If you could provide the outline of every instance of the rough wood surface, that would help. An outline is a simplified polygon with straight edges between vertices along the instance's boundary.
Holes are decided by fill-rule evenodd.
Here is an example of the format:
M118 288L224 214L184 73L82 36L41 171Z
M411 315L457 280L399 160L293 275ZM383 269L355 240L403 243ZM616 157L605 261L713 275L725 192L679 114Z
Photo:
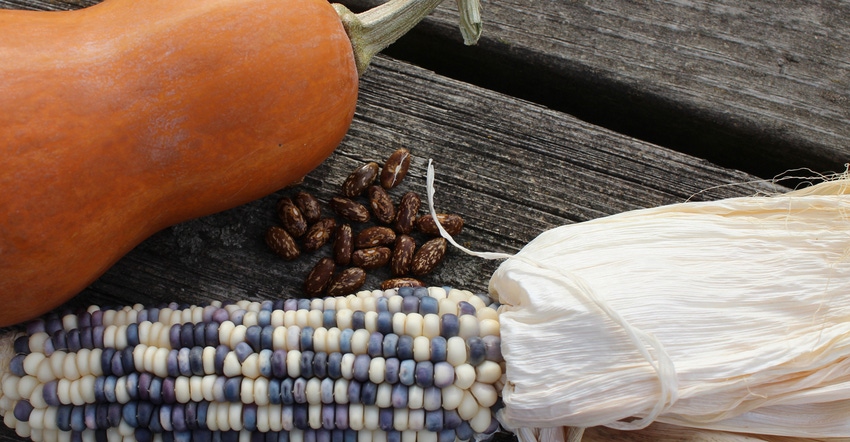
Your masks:
M616 1L600 0L568 1L482 0L483 37L473 51L461 46L454 2L446 2L414 32L387 50L390 55L412 61L446 75L536 101L606 127L767 178L799 166L821 171L840 171L850 157L850 52L850 2L833 0ZM383 0L342 0L354 9L362 9Z
M307 178L298 189L312 192L324 203L337 193L342 181L352 169L368 161L382 162L396 147L408 147L414 155L411 171L402 186L391 192L395 201L408 189L424 195L426 165L429 158L436 163L437 210L461 214L467 223L458 241L475 250L515 252L545 229L634 209L684 201L710 199L786 190L742 172L723 168L706 161L648 143L587 123L560 111L446 77L385 57L379 57L363 79L355 122L337 152ZM295 191L287 189L238 208L171 227L146 240L72 302L70 306L179 302L191 303L215 300L247 299L256 300L300 295L304 275L326 249L286 263L270 252L262 241L266 228L277 223L273 209L278 199ZM486 292L488 277L499 263L470 257L451 249L449 257L426 282ZM666 432L623 434L598 429L587 432L585 440L753 440L738 436ZM36 9L73 9L91 3L82 1L0 0L0 7L30 7ZM366 285L373 288L387 275L385 270L371 275ZM0 440L22 440L6 428L0 430Z

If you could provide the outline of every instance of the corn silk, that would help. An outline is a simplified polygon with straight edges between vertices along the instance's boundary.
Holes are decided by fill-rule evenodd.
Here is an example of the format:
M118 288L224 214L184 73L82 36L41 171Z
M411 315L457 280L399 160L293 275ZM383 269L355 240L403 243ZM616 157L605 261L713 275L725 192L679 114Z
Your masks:
M506 379L502 395L505 406L498 417L504 427L516 432L521 442L580 439L583 428L601 426L626 430L640 430L656 422L689 428L808 438L850 437L850 223L850 179L844 177L778 196L734 198L711 202L691 202L629 212L547 230L514 255L465 251L488 258L507 258L492 276L488 290L500 303L502 349L506 363ZM433 171L429 169L429 202L433 210Z

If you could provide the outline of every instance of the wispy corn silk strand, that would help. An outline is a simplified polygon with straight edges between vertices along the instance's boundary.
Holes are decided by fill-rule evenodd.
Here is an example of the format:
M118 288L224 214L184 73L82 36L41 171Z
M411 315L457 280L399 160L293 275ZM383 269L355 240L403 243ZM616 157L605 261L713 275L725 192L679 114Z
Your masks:
M685 427L809 438L850 437L850 263L849 178L843 177L777 196L734 198L714 202L686 203L635 211L551 229L502 263L490 280L490 293L501 302L500 317L507 381L502 392L505 405L499 419L506 427L516 429L520 440L576 440L581 428L602 425L617 428L646 425L651 420Z

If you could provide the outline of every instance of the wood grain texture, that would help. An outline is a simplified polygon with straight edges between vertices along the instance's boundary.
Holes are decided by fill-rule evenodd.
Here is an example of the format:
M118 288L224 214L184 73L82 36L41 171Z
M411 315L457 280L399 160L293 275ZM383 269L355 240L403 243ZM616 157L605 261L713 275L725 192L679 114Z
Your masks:
M460 45L455 6L447 1L415 31L387 50L388 54L420 64L444 74L542 103L603 126L732 167L769 177L795 167L810 167L819 171L841 171L850 156L850 32L845 24L850 20L850 4L843 1L768 0L748 1L621 1L599 0L570 1L482 0L483 37L473 51ZM355 9L363 9L381 0L342 0Z
M386 57L379 57L362 81L356 118L340 148L297 188L311 192L324 203L338 193L340 184L352 169L368 161L382 162L395 149L406 146L414 156L410 172L402 185L390 192L396 202L404 191L423 193L428 158L436 165L436 209L462 215L467 223L457 241L476 250L515 252L541 232L555 226L592 219L629 210L691 200L703 200L787 190L743 173L604 129L555 110L427 71ZM331 254L327 248L286 263L270 252L262 241L265 230L278 222L273 211L279 197L291 195L296 189L285 189L247 205L168 228L145 241L67 306L72 308L93 304L103 305L185 303L239 299L255 300L299 296L304 277L317 258ZM470 257L450 248L449 257L426 282L483 292L498 262ZM642 433L619 433L601 429L589 429L584 440L750 441L755 439L734 435L652 428ZM0 6L63 9L59 3L32 0L0 0ZM374 288L388 273L384 270L371 274L366 285ZM0 432L1 441L23 440L4 427ZM80 6L66 1L68 8Z

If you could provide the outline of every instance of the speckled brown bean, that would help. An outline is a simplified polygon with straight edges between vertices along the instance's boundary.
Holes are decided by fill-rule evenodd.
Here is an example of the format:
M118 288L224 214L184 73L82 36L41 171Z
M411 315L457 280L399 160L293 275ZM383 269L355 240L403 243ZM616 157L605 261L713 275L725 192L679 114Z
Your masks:
M300 251L295 241L285 229L277 226L273 226L267 230L265 237L265 241L269 248L278 255L287 260L294 260L300 256Z
M321 217L321 207L318 200L311 194L305 191L301 191L296 193L293 200L295 204L300 210L302 215L308 224L312 224L318 221Z
M408 287L425 287L424 283L414 278L406 277L399 278L394 278L386 280L381 283L381 290L388 290L393 288Z
M341 224L336 230L334 242L334 260L338 265L347 266L351 261L351 257L353 250L353 238L352 229L349 224Z
M370 162L354 170L347 178L342 185L341 191L344 196L351 198L361 195L375 180L380 172L380 168L378 164L374 162Z
M414 238L408 235L404 235L402 234L397 237L393 251L390 266L392 274L396 276L400 276L409 273L416 246Z
M414 256L411 265L411 273L417 276L425 275L432 272L445 256L447 246L447 242L444 238L440 237L428 241L421 246Z
M449 235L453 236L458 234L461 232L464 223L463 218L455 214L437 214L437 219ZM421 232L433 236L441 236L433 217L429 213L418 218L416 222L416 228Z
M288 196L280 199L277 205L277 214L287 232L295 238L303 236L306 232L308 224L301 212L291 199Z
M316 264L305 279L304 288L305 293L310 296L318 296L322 294L332 278L335 266L334 260L327 257L322 257Z
M391 224L395 218L395 208L391 198L384 188L380 186L375 185L369 187L368 192L370 206L373 214L378 222L382 224Z
M356 250L352 253L351 262L352 264L365 270L372 270L386 265L389 261L392 253L390 249L386 247L374 247Z
M335 220L331 218L323 218L309 228L303 239L303 246L306 251L314 251L319 249L330 240L333 234L336 224Z
M403 180L407 173L410 165L411 156L409 151L404 148L400 148L390 155L381 171L380 178L381 186L386 189L390 189L396 186Z
M386 246L394 243L396 239L396 233L388 227L376 226L366 228L357 234L354 244L355 249L367 248L379 246Z
M395 226L395 230L399 233L408 234L412 232L418 213L421 203L420 197L415 192L407 192L402 197L400 201L396 215Z
M355 293L365 282L366 278L366 274L363 269L356 267L352 267L344 270L333 277L330 282L326 291L326 295L330 297L341 296Z
M370 217L368 209L363 205L348 198L340 197L333 197L330 202L331 208L341 217L354 222L364 223L369 221Z

